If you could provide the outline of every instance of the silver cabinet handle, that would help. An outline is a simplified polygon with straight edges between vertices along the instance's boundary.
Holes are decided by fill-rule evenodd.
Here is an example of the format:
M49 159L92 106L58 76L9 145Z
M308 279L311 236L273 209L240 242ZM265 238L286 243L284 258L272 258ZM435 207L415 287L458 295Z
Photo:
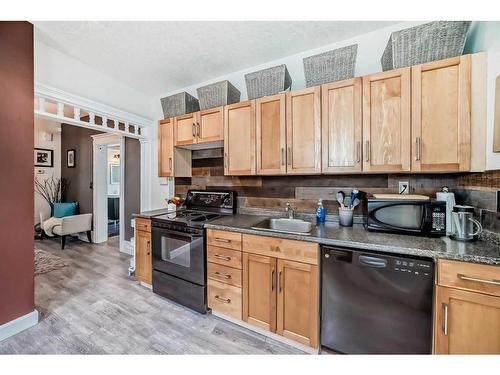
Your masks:
M231 304L231 299L224 299L220 297L217 295L216 294L215 299L223 303L229 304L230 302Z
M443 319L442 330L445 336L449 335L448 334L448 305L444 303L442 304L443 314Z
M285 150L282 146L281 151L281 165L284 166L285 164Z
M275 270L273 269L270 275L270 279L271 291L274 291L274 280Z
M217 237L215 237L214 240L220 242L228 243L232 241L231 240Z
M218 254L214 254L214 258L215 258L226 261L230 261L231 259L231 257L223 256Z
M421 139L420 137L416 137L416 141L415 139L416 145L416 155L415 159L418 161L422 160L421 159Z
M361 159L361 143L362 142L358 141L356 143L356 163L360 163Z
M292 152L291 147L288 147L287 156L288 165L290 165L290 167L293 163L293 156Z
M283 284L282 277L282 273L280 270L278 277L278 288L280 294L282 292Z
M197 136L199 139L200 135L200 126L199 122L196 123L197 129Z
M172 171L172 157L169 157L169 170Z
M366 160L366 162L369 162L370 160L370 142L368 139L365 143Z
M231 275L227 274L223 274L217 271L214 274L214 276L226 279L230 279L231 277Z
M462 280L488 284L493 285L499 285L500 287L500 280L494 279L484 279L472 277L467 276L463 274L457 274L457 277Z
M194 139L196 136L196 125L194 122L192 125L192 135Z
M224 164L225 168L228 168L228 164L227 159L228 159L228 155L226 152L224 155Z

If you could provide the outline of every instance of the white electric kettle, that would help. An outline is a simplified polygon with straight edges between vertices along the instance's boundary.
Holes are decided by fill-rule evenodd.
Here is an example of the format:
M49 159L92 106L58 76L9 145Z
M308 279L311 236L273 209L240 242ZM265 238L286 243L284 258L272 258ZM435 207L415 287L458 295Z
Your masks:
M478 235L482 232L482 226L479 221L473 218L474 209L472 206L454 205L452 215L452 233L450 237L455 240L462 241L472 241L476 239ZM474 232L474 226L478 229Z

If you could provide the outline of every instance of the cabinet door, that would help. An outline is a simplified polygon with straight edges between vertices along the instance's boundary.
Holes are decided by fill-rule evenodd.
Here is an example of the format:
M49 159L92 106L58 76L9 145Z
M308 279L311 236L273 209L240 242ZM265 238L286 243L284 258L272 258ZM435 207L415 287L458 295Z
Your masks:
M256 100L256 148L257 174L286 174L286 157L285 153L286 143L286 119L285 106L286 98L285 94L280 94L262 98Z
M136 233L136 257L135 261L136 265L135 275L137 279L145 283L150 284L152 283L152 267L151 244L151 233L143 231L138 230Z
M158 177L169 177L173 176L173 166L174 144L174 131L173 119L167 119L159 122L158 125Z
M362 168L361 158L362 126L362 79L358 78L322 85L322 173L351 172L360 172Z
M198 112L196 125L197 143L201 143L217 141L223 141L223 118L224 112L223 107L214 108L205 110Z
M435 327L434 331L435 343L435 354L500 354L500 298L473 292L469 292L445 287L438 286L436 290L435 319Z
M363 141L364 145L363 162L363 170L375 172L397 172L410 170L410 72L410 68L403 68L363 77Z
M470 133L471 79L471 70L470 55L468 55L419 65L412 67L412 133L413 137L412 158L412 171L443 172L466 171L470 170L470 147L471 137Z
M318 268L317 266L279 259L278 262L278 292L277 315L277 333L291 339L313 347L318 347L318 334L319 328L318 323L319 309Z
M321 87L314 87L287 93L287 103L286 107L287 115L287 174L317 174L321 173Z
M176 146L190 145L196 143L196 134L197 130L196 121L197 113L193 113L175 117L174 122L175 147Z
M276 258L244 253L243 258L243 320L262 329L274 332L276 331Z
M224 171L225 175L255 175L255 100L225 106L224 121Z

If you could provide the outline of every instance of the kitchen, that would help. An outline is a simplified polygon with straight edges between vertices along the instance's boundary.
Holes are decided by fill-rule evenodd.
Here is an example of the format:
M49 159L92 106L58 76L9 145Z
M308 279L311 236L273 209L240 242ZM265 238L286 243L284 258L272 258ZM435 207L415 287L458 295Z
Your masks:
M485 98L486 53L474 53L436 58L396 68L384 65L388 51L382 57L383 72L354 78L352 69L326 77L313 76L326 69L308 67L309 58L303 58L307 88L295 90L285 64L245 75L248 100L240 102L240 91L227 80L197 88L198 99L185 92L161 99L165 118L158 121L158 177L175 177L175 198L164 211L142 212L136 219L136 278L153 292L202 313L209 313L310 353L329 352L360 354L500 354L499 324L500 260L498 232L488 210L471 207L470 180L495 177L495 172L485 172L484 152L486 143ZM338 70L349 60L355 64L356 45L351 45L330 52ZM316 58L323 63L328 52ZM314 73L308 82L308 68Z

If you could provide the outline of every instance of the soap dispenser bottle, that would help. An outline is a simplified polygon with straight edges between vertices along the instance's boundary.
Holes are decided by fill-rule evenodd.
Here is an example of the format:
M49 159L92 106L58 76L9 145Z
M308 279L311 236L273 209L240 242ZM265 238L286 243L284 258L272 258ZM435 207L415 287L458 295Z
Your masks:
M325 209L322 202L322 199L319 199L317 204L316 217L317 224L320 224L325 222L325 218L326 214Z

